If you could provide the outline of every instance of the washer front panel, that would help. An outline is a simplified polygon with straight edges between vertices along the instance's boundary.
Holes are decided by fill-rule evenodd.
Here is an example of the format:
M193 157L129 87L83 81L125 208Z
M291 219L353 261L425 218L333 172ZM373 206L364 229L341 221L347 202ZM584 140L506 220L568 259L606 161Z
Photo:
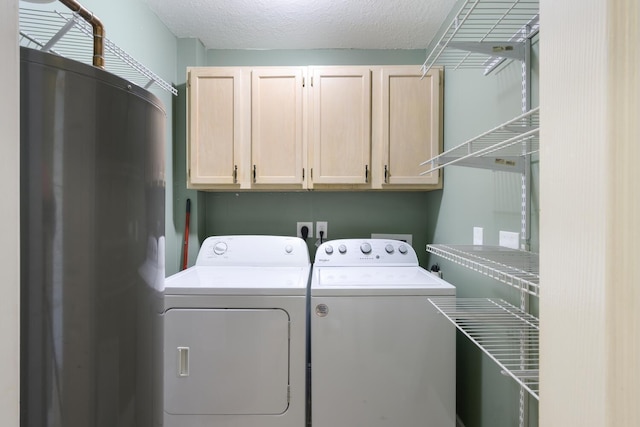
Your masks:
M310 294L311 348L312 426L317 427L356 426L379 427L400 426L455 427L455 327L430 304L427 297L436 298L440 295L455 296L455 287L420 267L413 249L403 242L380 239L346 239L327 242L318 248L313 269Z
M311 297L312 426L318 427L355 426L380 427L398 426L455 427L455 327L431 305L427 299L413 296L399 296L327 297Z

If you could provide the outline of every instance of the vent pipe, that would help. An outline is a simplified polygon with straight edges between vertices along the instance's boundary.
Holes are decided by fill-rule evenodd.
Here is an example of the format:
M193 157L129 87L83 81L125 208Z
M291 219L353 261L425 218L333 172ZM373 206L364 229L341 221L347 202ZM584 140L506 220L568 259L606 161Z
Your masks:
M91 12L81 5L75 0L59 0L59 1L81 17L91 25L93 29L93 64L95 67L104 68L104 41L105 31L102 22Z

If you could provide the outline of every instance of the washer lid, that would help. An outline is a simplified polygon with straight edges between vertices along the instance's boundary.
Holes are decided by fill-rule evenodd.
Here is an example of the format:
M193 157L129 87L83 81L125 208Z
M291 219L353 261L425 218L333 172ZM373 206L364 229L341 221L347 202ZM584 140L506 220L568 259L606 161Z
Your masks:
M165 295L190 295L194 294L211 295L305 295L309 277L310 265L303 267L239 267L221 266L217 267L205 266L195 266L169 277L165 281Z
M311 296L346 296L351 295L355 296L376 295L455 295L455 287L447 282L420 267L367 267L314 267L311 289Z

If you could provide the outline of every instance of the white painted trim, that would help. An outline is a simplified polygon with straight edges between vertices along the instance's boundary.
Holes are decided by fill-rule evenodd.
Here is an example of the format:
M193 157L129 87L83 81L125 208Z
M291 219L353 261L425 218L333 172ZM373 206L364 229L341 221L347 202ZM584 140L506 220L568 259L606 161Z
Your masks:
M0 418L4 427L19 427L19 388L20 378L19 374L20 352L19 320L20 300L20 268L19 255L20 251L19 182L19 149L20 145L19 130L19 106L20 102L19 85L18 11L18 0L2 0L0 4L0 52L2 52L3 64L0 68L0 79L3 83L3 95L0 100L0 157L2 164L0 171L0 191L3 207L0 211L0 233L2 240L0 247L0 281L3 296L0 300L0 339L3 349L0 355Z
M637 403L640 399L640 293L637 288L640 281L640 225L638 221L640 214L640 126L637 119L640 115L640 32L637 24L640 20L640 6L637 0L540 0L541 20L544 24L540 49L541 150L540 155L540 249L541 294L540 301L540 426L639 426L640 418Z

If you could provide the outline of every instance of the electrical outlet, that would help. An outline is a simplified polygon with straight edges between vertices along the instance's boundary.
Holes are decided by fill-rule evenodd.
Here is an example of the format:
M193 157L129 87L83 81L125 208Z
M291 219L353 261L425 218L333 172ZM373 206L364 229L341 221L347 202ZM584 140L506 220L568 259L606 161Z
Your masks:
M503 247L514 249L519 249L519 237L520 237L519 233L515 232L499 231L499 245Z
M296 229L296 236L302 239L302 235L301 230L304 225L308 228L308 233L307 238L309 237L313 237L313 222L297 222Z
M483 228L481 227L473 227L473 245L482 245L483 243Z
M321 230L323 233L322 239L325 240L328 238L328 222L324 221L317 221L316 224L316 238L320 238L320 234Z

